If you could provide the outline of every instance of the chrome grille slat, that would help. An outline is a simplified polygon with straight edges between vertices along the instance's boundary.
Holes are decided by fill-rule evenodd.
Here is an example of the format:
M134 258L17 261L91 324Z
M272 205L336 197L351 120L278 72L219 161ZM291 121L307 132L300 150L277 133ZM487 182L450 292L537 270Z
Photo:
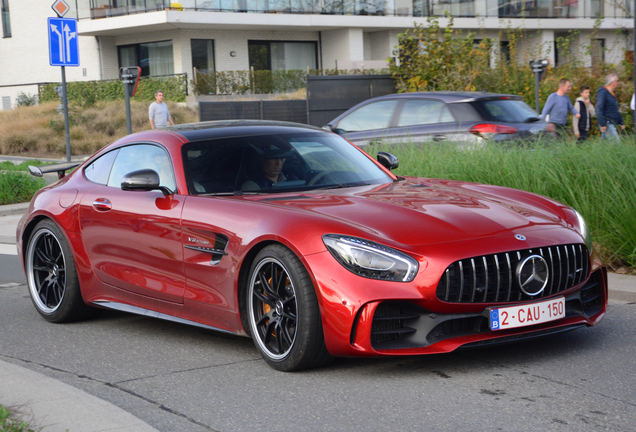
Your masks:
M495 296L494 301L497 302L499 298L500 288L500 272L499 261L497 255L494 255L494 259L496 267L496 292Z
M506 257L508 266L508 293L506 301L510 301L511 294L512 288L512 269L510 259L510 257L508 253L506 253Z
M550 260L550 279L551 277L550 286L550 291L549 293L551 296L552 292L553 294L555 277L552 276L555 275L554 270L554 261L552 253L552 248L548 248Z
M477 282L476 271L475 263L474 259L471 259L472 277L472 293L470 302L473 303L475 298Z
M484 284L484 294L482 302L486 302L488 293L488 286L489 282L488 273L488 268L487 257L483 256L484 273L485 277Z
M569 244L544 247L536 249L528 249L466 258L455 262L448 267L440 279L437 290L437 298L443 301L454 303L504 303L535 300L565 291L586 281L588 277L591 266L587 249L584 244ZM540 255L546 262L549 270L548 283L543 292L534 296L527 295L520 288L516 273L519 263L531 255Z
M449 301L448 300L450 293L450 269L446 269L445 273L446 281L446 286L445 301Z
M565 263L566 267L565 276L565 284L567 287L567 285L570 280L570 255L568 252L568 247L564 245L563 249L565 249Z
M559 273L558 271L559 277L559 281L557 285L557 292L560 291L561 283L562 266L562 262L561 255L558 245L556 248L559 262Z
M521 261L521 254L518 250L517 252L517 257L518 261ZM520 291L519 289L518 298L517 300L521 300L522 296L522 294L521 289Z
M459 261L460 280L459 295L459 301L461 302L462 297L463 293L464 277L463 266L462 261Z

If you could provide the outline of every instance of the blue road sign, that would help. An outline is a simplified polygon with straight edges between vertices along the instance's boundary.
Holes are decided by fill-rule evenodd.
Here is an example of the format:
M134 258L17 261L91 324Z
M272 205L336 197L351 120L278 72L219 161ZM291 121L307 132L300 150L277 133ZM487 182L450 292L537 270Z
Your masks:
M68 18L49 18L47 23L49 40L49 57L51 66L79 66L79 51L77 25L77 20Z

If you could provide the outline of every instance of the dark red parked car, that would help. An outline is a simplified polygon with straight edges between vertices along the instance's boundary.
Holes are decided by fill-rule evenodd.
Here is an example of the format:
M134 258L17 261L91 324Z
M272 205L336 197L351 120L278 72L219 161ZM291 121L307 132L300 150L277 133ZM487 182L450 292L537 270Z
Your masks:
M17 247L25 268L30 294L37 311L50 322L64 322L89 317L105 307L251 337L265 360L277 370L295 370L324 365L334 356L408 355L450 352L460 347L515 341L597 324L605 313L607 301L607 270L596 261L584 220L575 210L547 198L502 187L434 179L397 177L389 170L398 166L396 157L381 152L379 162L335 134L317 128L287 123L235 121L182 125L130 135L107 146L56 183L38 191L17 228ZM57 171L62 175L76 163L31 169L34 174Z

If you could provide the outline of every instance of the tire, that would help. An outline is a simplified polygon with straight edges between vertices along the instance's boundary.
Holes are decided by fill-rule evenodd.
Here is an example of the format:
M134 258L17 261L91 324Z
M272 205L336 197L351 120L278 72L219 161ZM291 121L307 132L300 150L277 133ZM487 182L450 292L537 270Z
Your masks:
M322 366L330 362L332 358L326 349L318 304L314 287L306 270L299 258L292 251L281 245L270 245L258 253L250 269L246 295L247 315L250 332L256 347L264 359L272 368L282 371L294 371Z
M70 248L60 228L53 221L46 219L37 224L28 242L25 258L25 265L30 297L36 309L43 318L50 322L59 323L74 321L94 315L99 310L87 307L82 298L75 265Z

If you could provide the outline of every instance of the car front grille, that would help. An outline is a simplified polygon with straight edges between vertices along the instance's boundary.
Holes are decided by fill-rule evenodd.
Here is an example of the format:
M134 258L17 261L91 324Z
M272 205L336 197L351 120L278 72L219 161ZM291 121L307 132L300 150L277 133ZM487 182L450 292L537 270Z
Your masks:
M506 303L537 299L559 293L575 286L586 280L590 271L590 263L587 247L582 244L568 244L474 257L460 260L453 263L447 268L439 282L436 293L439 300L452 303ZM532 255L539 255L547 262L548 280L545 289L536 295L529 295L522 291L518 278L518 268L521 262Z

